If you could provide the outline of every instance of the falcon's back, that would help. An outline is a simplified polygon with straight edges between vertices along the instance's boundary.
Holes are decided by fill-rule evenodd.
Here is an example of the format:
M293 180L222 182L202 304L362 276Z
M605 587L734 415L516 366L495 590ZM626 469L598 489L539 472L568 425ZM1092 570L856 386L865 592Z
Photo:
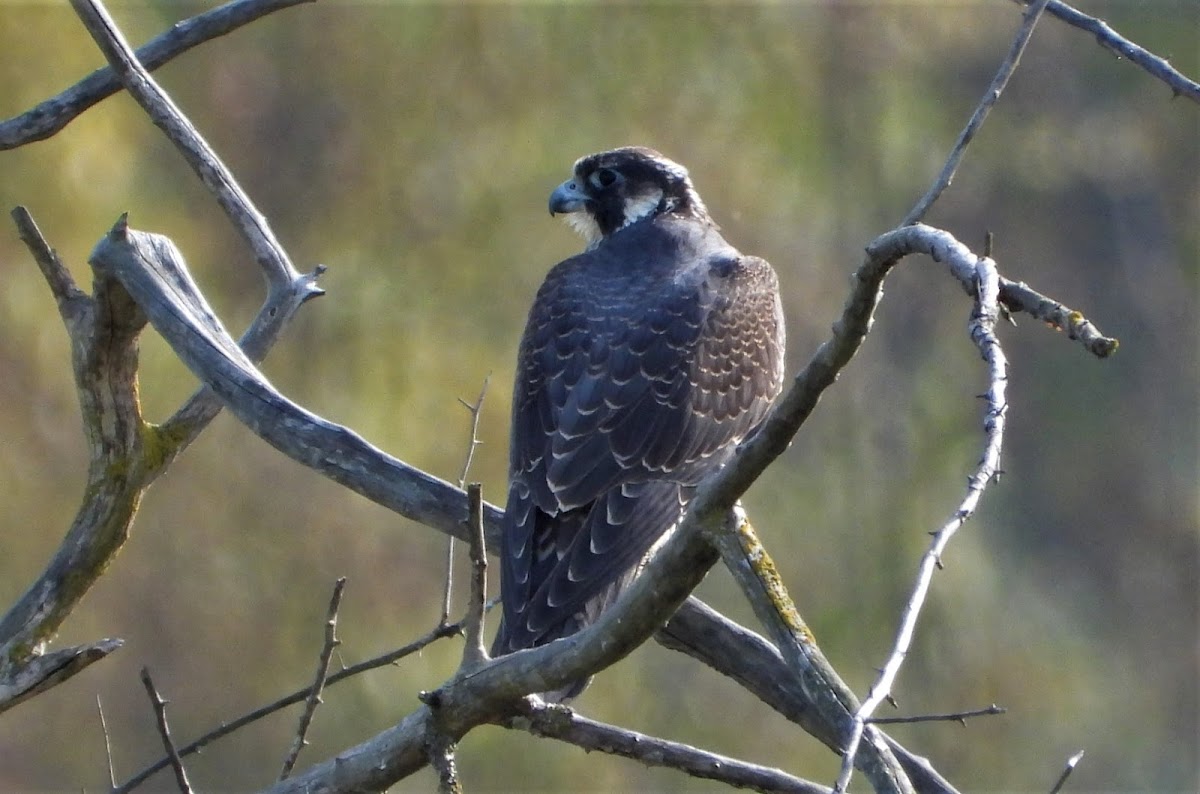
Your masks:
M587 214L573 224L592 234L590 249L553 267L538 292L520 345L513 399L509 489L501 549L503 622L492 652L499 655L571 634L594 620L636 572L647 552L677 524L697 483L726 460L733 450L763 419L782 384L784 333L776 276L766 261L742 255L722 238L680 166L647 149L621 149L579 160L574 176L551 196L551 211Z

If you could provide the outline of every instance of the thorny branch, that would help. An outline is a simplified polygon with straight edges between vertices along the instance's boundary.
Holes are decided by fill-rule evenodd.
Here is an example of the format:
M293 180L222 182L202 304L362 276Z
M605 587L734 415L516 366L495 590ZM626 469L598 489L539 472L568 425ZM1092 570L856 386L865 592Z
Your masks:
M468 445L457 485L460 490L465 488L470 468L475 452L482 441L477 437L481 412L490 379L490 372L484 379L480 392L473 405L459 398L459 402L470 412L471 418ZM442 622L448 621L451 610L452 600L455 547L455 537L450 535L447 540L445 585L443 593Z
M346 582L346 577L341 577L336 580L327 611L323 645L320 653L314 682L310 688L294 739L277 779L282 780L290 774L302 749L307 743L306 736L317 707L322 701L321 695L327 682L330 662L334 651L341 643L336 634L338 614Z
M148 668L143 667L141 673L141 680L153 705L158 730L175 776L178 788L184 794L189 794L192 790L179 754L171 737L166 716L166 707L167 703L158 692L153 683Z
M869 719L879 705L890 695L892 686L911 645L917 622L936 568L941 568L943 552L956 531L972 516L986 486L998 475L1007 413L1007 361L994 331L999 315L999 275L992 259L971 257L975 259L976 305L970 321L970 335L987 365L989 386L985 395L986 407L984 425L986 441L980 462L969 480L967 493L949 521L935 534L930 547L922 559L913 592L905 606L893 649L879 676L853 718L853 726L840 773L834 791L844 792L848 786L859 744Z
M395 664L404 658L419 652L438 640L462 633L463 621L450 624L439 624L421 637L399 648L345 668L328 676L324 686L328 687L367 671ZM220 726L216 729L179 748L179 757L185 757L198 752L211 743L278 711L305 700L311 691L311 686L306 686L272 703L267 704ZM120 786L114 788L113 794L128 794L170 763L169 757L164 757L139 772Z
M925 714L908 716L886 717L871 717L866 721L870 724L880 725L887 724L908 724L924 722L949 721L958 722L965 725L966 719L976 717L1002 715L1008 712L1005 708L993 704L985 708L941 714Z

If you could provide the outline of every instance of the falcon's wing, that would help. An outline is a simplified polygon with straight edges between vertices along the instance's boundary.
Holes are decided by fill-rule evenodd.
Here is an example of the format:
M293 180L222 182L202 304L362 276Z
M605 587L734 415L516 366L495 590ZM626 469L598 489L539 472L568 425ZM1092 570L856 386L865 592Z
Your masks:
M782 326L774 274L764 260L727 253L684 269L699 275L692 279L657 279L637 262L621 262L619 270L586 259L611 255L602 247L563 263L550 274L533 307L522 343L514 397L510 488L503 538L505 643L513 649L540 643L577 630L574 617L620 582L662 534L678 521L695 485L761 421L779 390L782 374Z

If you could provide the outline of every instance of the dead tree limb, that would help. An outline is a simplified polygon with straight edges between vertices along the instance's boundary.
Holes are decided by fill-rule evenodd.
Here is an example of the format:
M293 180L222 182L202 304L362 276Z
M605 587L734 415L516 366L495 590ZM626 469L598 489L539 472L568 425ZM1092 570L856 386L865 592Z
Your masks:
M315 0L233 0L225 4L178 23L137 50L137 59L150 70L156 69L189 49L231 32L273 12ZM110 66L94 72L70 88L13 118L0 122L0 150L10 149L52 137L85 111L121 89L121 84Z

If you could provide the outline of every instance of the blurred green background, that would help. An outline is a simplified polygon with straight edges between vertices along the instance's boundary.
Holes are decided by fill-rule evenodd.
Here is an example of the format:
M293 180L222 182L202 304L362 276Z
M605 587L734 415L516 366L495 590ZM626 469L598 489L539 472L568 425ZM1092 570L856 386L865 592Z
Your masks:
M684 164L731 242L774 263L784 288L793 372L826 336L867 242L896 223L928 185L1006 51L1021 14L1011 2L611 5L321 3L281 12L182 56L157 75L256 199L300 268L326 263L328 296L306 305L264 367L287 395L418 467L456 480L468 437L467 401L492 373L473 473L492 501L503 499L511 366L525 311L544 272L581 243L546 214L546 197L579 155L632 142L653 146ZM1069 754L1088 751L1067 790L1198 790L1197 274L1200 257L1200 110L1078 31L1048 17L950 189L927 219L977 248L990 230L1002 271L1082 311L1122 344L1118 356L1103 363L1025 316L1001 333L1012 363L1005 477L947 553L896 692L903 714L1005 705L1006 716L893 730L965 790L1048 790ZM108 777L95 697L103 701L119 781L161 754L138 671L147 664L168 699L174 736L183 741L310 681L334 577L349 577L340 625L342 661L355 662L404 643L434 625L440 608L445 538L362 500L281 456L224 414L149 492L125 550L60 633L59 644L122 636L125 648L67 684L0 717L0 791L104 789ZM970 303L938 266L912 259L892 276L873 334L787 453L750 493L748 507L826 654L860 693L884 660L928 532L949 517L980 451L983 368L965 333ZM47 141L0 154L0 202L26 205L83 285L88 251L123 210L136 227L172 236L228 327L240 332L261 301L262 282L244 246L180 157L126 96L115 95ZM9 605L42 570L78 506L85 459L65 337L48 290L10 224L0 231L0 604ZM832 782L838 759L720 676L652 643L601 676L578 704L588 715ZM715 790L703 782L496 728L479 729L462 742L459 759L466 790ZM34 2L0 6L0 116L15 116L103 63L70 10ZM301 767L395 723L455 667L460 645L448 640L416 657L328 690ZM291 709L187 760L199 790L247 790L274 779L299 713ZM1200 3L1080 3L1195 78L1200 72ZM196 384L151 330L143 341L142 393L149 418L163 419ZM121 2L112 10L130 39L139 43L207 5ZM714 570L700 594L738 619L752 621L726 573ZM396 790L431 790L434 779L422 772Z

